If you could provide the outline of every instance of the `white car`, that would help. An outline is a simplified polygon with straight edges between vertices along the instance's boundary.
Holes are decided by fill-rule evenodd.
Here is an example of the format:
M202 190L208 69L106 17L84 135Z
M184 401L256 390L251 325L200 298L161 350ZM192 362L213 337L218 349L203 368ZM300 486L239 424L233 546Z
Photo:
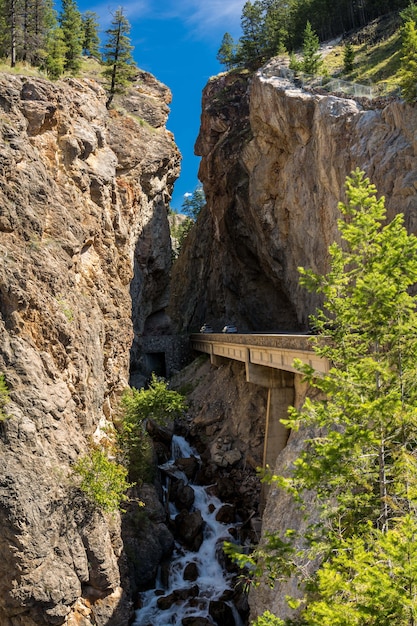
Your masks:
M222 330L223 333L237 333L238 331L236 326L232 324L226 324Z
M203 324L203 325L200 329L200 333L213 333L213 331L212 327L207 324Z

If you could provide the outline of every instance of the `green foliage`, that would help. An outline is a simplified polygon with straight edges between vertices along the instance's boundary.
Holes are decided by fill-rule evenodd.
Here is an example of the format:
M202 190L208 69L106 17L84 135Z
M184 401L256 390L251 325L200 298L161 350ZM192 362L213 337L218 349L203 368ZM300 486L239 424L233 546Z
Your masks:
M195 221L197 220L199 214L206 203L204 191L202 185L198 185L191 195L187 195L184 199L181 209L182 212L190 217Z
M159 424L164 425L182 415L186 407L185 399L178 392L168 389L167 383L153 374L149 388L143 389L128 388L123 395L121 401L120 443L129 463L129 471L133 480L142 480L147 481L152 479L152 444L146 429L146 421L151 420Z
M98 32L99 26L97 19L98 18L97 14L91 11L87 11L82 14L83 36L82 46L83 54L93 56L99 60L101 57L99 49L100 43Z
M43 66L47 73L49 78L56 80L64 73L65 65L65 59L66 47L64 39L64 33L60 27L57 27L49 32L46 42L46 55Z
M313 30L309 21L308 20L304 31L303 46L303 61L302 68L307 74L316 75L319 71L323 64L319 50L319 39L317 35Z
M355 536L341 541L330 561L323 564L318 573L318 592L320 599L310 602L303 615L307 624L315 624L319 623L323 626L364 626L368 625L389 626L409 626L416 623L417 616L417 523L413 516L408 515L398 521L394 528L384 532L370 527L367 537Z
M65 45L65 55L64 70L74 75L79 72L81 66L82 44L84 35L81 15L77 7L75 0L62 0L62 11L60 17L60 25L62 32Z
M404 10L400 12L400 15L404 23L408 22L409 21L413 21L416 25L417 27L417 6L414 1L410 1L408 5Z
M402 28L402 52L400 74L400 83L404 99L410 103L414 103L417 99L417 27L414 20L408 20Z
M262 616L260 616L253 622L253 626L284 626L284 621L280 619L273 615L270 611L266 611Z
M236 66L236 44L233 38L230 33L226 32L223 37L221 44L216 57L220 64L225 65L227 70L229 70Z
M105 452L99 449L93 449L91 453L79 458L73 468L74 473L81 477L80 488L94 504L106 512L112 512L117 510L122 502L127 500L126 491L131 485L127 480L128 470L121 465L110 459Z
M229 37L222 45L222 53L219 59L222 64L225 60L226 68L231 59L235 65L255 69L270 58L285 51L294 52L304 46L306 22L310 23L312 32L322 41L332 39L347 32L364 26L376 18L404 9L403 13L407 16L412 13L413 9L405 9L409 0L361 0L361 2L354 2L343 0L257 0L244 3L241 19L242 35L234 44L234 52L231 54ZM313 69L302 69L308 73L317 73L317 65L313 63ZM307 51L307 58L311 52Z
M300 370L322 399L307 399L300 411L292 409L285 424L293 428L313 426L317 435L308 440L304 451L295 462L292 478L274 477L274 481L302 503L306 490L314 491L320 518L310 524L303 537L305 548L294 553L292 571L285 571L280 550L276 560L273 553L281 539L271 535L254 560L275 579L294 573L306 588L305 607L301 612L302 625L363 626L408 625L416 623L417 483L417 387L415 383L415 364L417 360L417 297L410 294L410 287L417 282L417 238L407 233L401 213L387 224L384 198L377 198L376 188L357 169L346 181L347 203L338 204L343 217L338 222L342 243L330 245L330 271L323 276L301 268L301 284L323 296L323 306L311 320L318 333L313 340L315 352L333 364L328 374L317 378L311 367L299 365ZM307 580L300 564L309 560L321 562L315 578Z
M183 221L171 227L171 235L173 256L173 260L178 259L179 254L188 235L195 222L190 217L186 217Z
M131 28L129 22L123 13L123 9L118 9L115 14L111 23L111 27L106 31L107 39L103 56L106 68L103 72L103 76L107 79L109 95L107 102L107 107L109 107L116 93L124 93L136 74L137 70L134 60L131 54L133 47L130 43L129 33Z
M6 406L9 401L9 391L4 375L0 373L0 423L9 417L5 411Z
M241 19L242 36L241 36L236 56L237 61L244 66L255 69L261 65L264 58L262 46L263 32L263 9L262 2L258 0L251 2L247 0L243 7Z
M355 57L355 53L353 45L351 43L347 43L344 47L343 54L343 71L346 73L350 73L353 69Z

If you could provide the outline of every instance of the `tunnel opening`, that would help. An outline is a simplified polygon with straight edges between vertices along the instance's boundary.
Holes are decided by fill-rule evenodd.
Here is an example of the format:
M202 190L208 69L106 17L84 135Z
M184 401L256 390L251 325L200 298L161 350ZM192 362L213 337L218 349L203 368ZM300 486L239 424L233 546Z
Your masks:
M165 352L155 352L151 353L144 353L144 363L146 371L150 377L153 371L157 376L166 378L167 374L166 357Z

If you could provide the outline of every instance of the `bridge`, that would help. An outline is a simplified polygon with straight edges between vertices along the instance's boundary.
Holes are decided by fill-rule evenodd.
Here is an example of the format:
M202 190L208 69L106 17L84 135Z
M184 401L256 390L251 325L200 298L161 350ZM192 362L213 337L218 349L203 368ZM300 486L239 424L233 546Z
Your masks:
M281 419L286 418L289 406L301 406L306 395L307 386L302 380L302 376L293 365L295 358L311 366L320 375L326 374L330 368L329 361L316 355L312 348L311 335L295 334L230 334L216 333L204 334L191 334L191 347L196 351L209 354L212 365L218 366L230 360L236 360L245 364L246 382L268 387L268 393L263 460L263 467L274 467L277 455L287 444L289 432L281 423Z

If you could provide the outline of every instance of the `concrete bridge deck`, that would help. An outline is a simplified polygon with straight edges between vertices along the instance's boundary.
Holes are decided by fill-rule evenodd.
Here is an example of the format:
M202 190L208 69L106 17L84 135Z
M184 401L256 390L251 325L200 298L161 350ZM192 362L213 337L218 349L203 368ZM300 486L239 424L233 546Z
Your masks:
M299 359L304 363L308 364L320 375L326 374L330 368L329 361L316 355L312 346L311 335L295 334L250 334L200 333L191 335L190 339L192 348L197 351L209 354L211 362L214 366L219 366L229 360L236 360L245 364L246 382L268 387L267 411L266 409L263 466L273 468L277 456L286 446L289 434L288 429L281 424L281 419L288 417L288 406L300 407L306 394L306 385L302 380L302 376L293 365L294 359Z
M294 359L299 359L308 364L317 372L323 374L329 371L329 360L318 357L313 350L311 340L311 335L299 334L251 334L201 333L191 335L191 346L194 350L210 354L211 362L215 365L219 363L217 357L241 361L247 365L247 379L250 383L250 370L253 365L296 373L299 371L293 366Z

